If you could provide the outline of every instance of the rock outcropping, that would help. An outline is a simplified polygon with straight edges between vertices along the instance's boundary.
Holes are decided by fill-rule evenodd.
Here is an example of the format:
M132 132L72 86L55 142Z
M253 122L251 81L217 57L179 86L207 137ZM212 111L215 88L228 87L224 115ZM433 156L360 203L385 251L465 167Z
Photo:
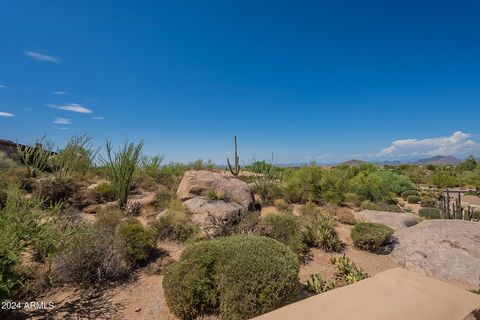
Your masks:
M239 220L250 210L254 209L254 199L252 191L248 184L236 178L222 175L218 173L209 171L195 171L191 170L186 172L177 190L177 196L188 208L193 215L193 220L201 226L206 228L211 218L221 221L232 221Z
M406 268L413 270L418 271L438 279L454 281L464 284L468 288L478 288L480 280L480 223L476 222L457 220L426 220L412 227L400 229L394 234L398 242L391 254L391 257Z
M399 230L413 226L419 223L422 220L417 216L411 213L395 212L391 212L371 210L364 210L364 211L357 213L357 219L360 221L372 222L382 224L388 226L394 230Z

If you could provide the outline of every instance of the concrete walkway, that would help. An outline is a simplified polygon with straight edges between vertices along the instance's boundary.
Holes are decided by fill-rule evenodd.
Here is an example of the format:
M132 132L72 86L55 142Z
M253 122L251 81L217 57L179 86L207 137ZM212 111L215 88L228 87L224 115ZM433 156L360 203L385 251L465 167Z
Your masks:
M306 299L255 318L259 320L321 319L344 320L429 320L474 320L480 318L480 295L475 294L443 282L429 278L402 268L396 268L380 273L373 277L348 286L337 289Z

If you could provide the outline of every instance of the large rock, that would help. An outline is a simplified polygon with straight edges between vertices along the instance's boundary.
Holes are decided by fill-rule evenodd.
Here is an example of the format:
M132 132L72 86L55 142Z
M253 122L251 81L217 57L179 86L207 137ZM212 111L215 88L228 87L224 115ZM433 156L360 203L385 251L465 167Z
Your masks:
M408 269L420 271L430 276L440 279L453 281L471 288L477 288L479 284L480 268L480 223L476 222L457 220L427 220L409 228L405 228L397 231L394 235L397 239L398 243L395 247L391 255L396 261Z
M193 215L193 221L200 225L207 233L211 227L212 221L227 223L238 221L250 210L254 209L254 197L249 185L242 181L233 177L225 176L215 172L205 171L187 171L184 176L178 188L177 193L178 198L185 204ZM216 194L217 199L212 199L211 194Z
M207 197L209 192L210 191L214 191L217 195L221 195L226 198L231 202L235 202L241 205L246 210L253 209L254 201L253 194L250 187L247 183L233 177L224 176L218 173L209 171L196 171L192 170L186 172L177 190L177 196L182 202L197 197Z
M394 230L398 230L410 227L417 224L422 220L413 214L409 213L397 212L391 212L371 210L365 210L356 214L359 221L373 222L389 226Z

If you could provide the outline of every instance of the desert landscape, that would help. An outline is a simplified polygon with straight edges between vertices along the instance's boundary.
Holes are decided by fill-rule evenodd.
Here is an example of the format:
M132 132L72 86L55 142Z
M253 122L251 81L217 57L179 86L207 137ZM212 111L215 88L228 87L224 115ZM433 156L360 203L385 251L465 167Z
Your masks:
M0 202L2 303L21 301L37 301L53 308L13 308L4 312L6 318L19 319L191 319L195 318L242 319L251 318L304 299L348 286L399 267L445 282L473 296L479 293L480 237L480 209L476 205L479 199L480 165L473 156L456 164L404 164L396 166L365 163L349 163L325 168L314 164L293 168L279 167L268 161L253 161L241 168L236 136L233 157L224 168L199 160L189 164L163 163L164 156L144 157L141 143L128 143L116 148L108 141L102 154L86 135L70 137L64 148L53 151L42 147L54 144L44 139L31 146L4 142L11 152L1 152L2 185Z
M447 1L344 1L101 0L0 0L0 320L195 320L480 320L480 0Z

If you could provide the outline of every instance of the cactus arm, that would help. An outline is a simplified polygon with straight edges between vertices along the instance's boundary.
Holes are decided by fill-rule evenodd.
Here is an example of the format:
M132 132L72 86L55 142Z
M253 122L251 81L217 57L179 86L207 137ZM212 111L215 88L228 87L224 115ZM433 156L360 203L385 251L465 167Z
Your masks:
M238 154L237 143L237 138L235 135L234 140L234 153L235 151L234 158L234 165L233 169L232 166L228 157L227 158L227 163L229 171L235 176L239 176L238 175L240 172L239 158Z

